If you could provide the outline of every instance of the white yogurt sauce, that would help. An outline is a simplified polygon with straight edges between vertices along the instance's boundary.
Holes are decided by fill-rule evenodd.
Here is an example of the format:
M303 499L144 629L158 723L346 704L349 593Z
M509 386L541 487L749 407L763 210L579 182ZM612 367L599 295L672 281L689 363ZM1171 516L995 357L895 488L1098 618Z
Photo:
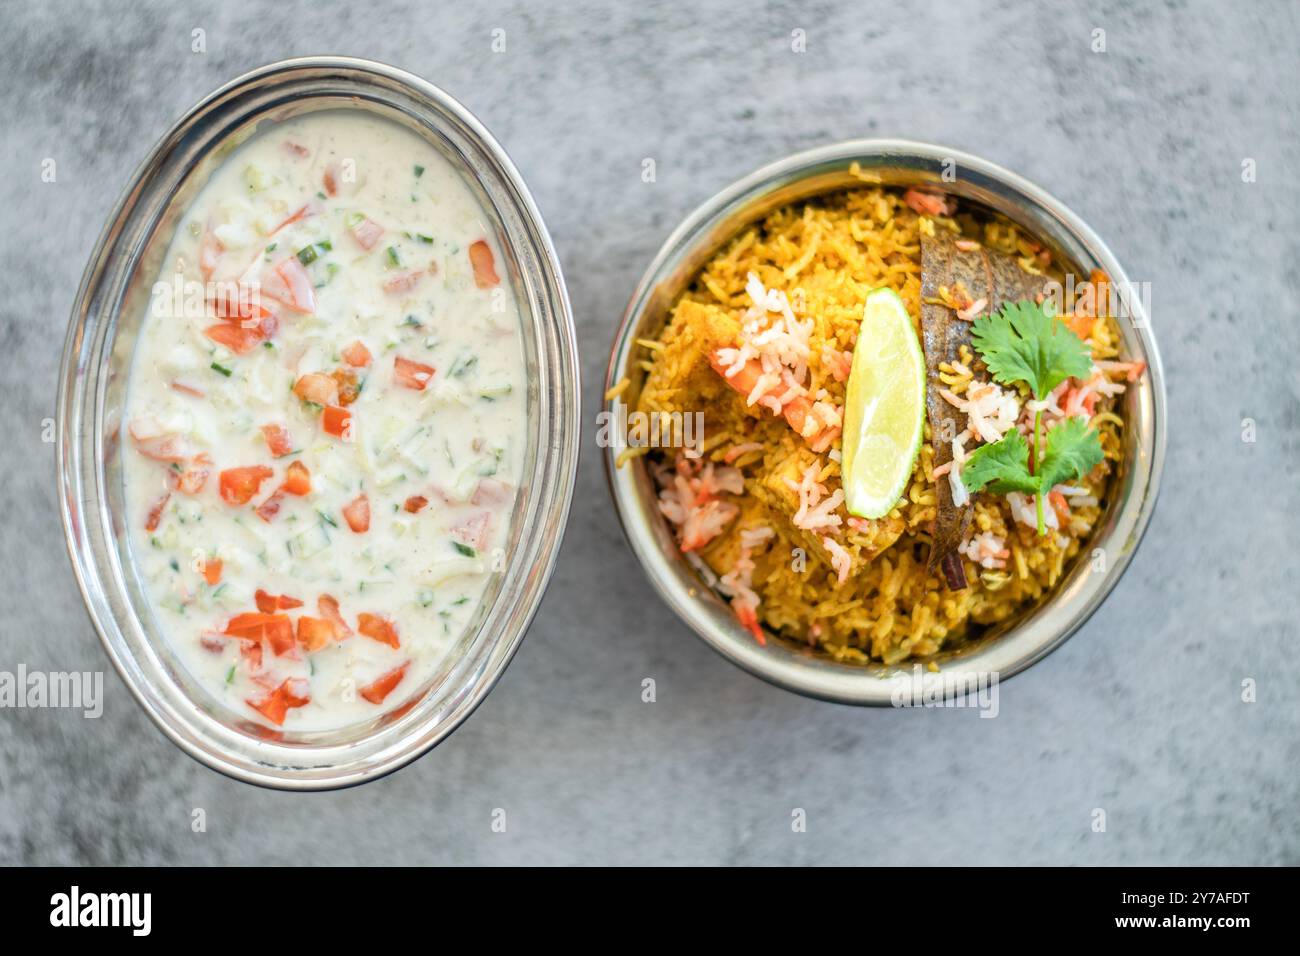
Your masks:
M187 211L167 256L133 359L122 441L131 549L161 631L202 686L247 719L295 730L326 730L369 719L402 703L433 673L475 613L493 573L500 570L526 442L525 375L518 305L500 274L502 259L476 200L451 164L418 135L384 119L350 110L311 114L262 131L231 154Z

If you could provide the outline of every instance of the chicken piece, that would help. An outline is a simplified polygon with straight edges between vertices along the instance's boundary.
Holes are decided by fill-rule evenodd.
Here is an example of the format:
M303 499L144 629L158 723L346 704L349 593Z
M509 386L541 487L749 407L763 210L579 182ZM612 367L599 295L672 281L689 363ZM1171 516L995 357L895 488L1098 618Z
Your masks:
M673 401L674 393L697 395L706 402L716 400L731 391L712 369L709 358L717 348L734 343L740 333L739 322L717 306L684 299L674 309L670 327L662 336L671 352L673 361L657 361L643 386L643 393L658 393L664 396L665 411L696 411L700 409L679 407Z
M857 573L899 538L905 529L905 520L887 517L875 520L854 519L854 526L843 524L831 528L809 529L796 526L795 517L800 509L800 494L791 484L798 485L805 470L814 459L806 454L797 453L777 463L753 485L753 494L764 503L775 529L828 567L832 567L832 556L823 539L829 536L849 553L851 559L850 574ZM830 478L826 483L829 495L839 486L836 478ZM847 513L840 509L840 518L848 518Z

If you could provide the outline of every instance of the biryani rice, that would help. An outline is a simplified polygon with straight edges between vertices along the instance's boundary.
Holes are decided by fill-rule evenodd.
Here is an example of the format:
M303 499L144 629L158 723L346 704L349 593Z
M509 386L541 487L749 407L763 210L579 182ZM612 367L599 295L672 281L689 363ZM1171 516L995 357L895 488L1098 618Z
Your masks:
M743 477L744 493L729 497L736 515L718 535L695 550L720 579L723 594L751 593L757 597L757 619L785 639L803 642L838 661L860 664L926 658L1024 610L1056 585L1085 542L1104 506L1111 473L1120 456L1120 419L1108 394L1097 399L1092 420L1100 432L1105 461L1076 484L1079 501L1058 530L1043 537L1015 520L1007 498L977 495L971 534L1005 542L1005 569L987 568L967 558L969 587L953 592L924 567L937 506L929 423L907 490L890 515L876 523L846 518L821 546L791 523L788 503L780 489L812 468L829 496L839 485L838 439L826 453L816 454L784 419L759 406L752 406L701 358L712 347L710 323L737 323L752 304L746 281L753 273L766 289L783 292L797 321L811 321L806 388L843 408L846 386L834 365L854 347L867 293L884 286L898 293L917 325L920 313L920 243L923 230L946 229L1018 258L1026 271L1050 271L1047 258L1034 241L1006 220L918 215L897 191L863 186L778 209L736 237L708 262L677 304L660 336L642 341L645 378L638 388L620 384L610 394L670 427L682 414L705 413L701 462L684 461L679 449L650 449L649 467L661 476L676 470L699 476L701 467L736 468ZM975 377L989 378L977 355L962 353L962 362L941 368L943 381L955 396L963 396ZM1094 320L1086 338L1096 360L1115 358L1119 338L1112 319ZM647 449L630 448L620 456L620 464ZM835 571L848 559L853 573Z

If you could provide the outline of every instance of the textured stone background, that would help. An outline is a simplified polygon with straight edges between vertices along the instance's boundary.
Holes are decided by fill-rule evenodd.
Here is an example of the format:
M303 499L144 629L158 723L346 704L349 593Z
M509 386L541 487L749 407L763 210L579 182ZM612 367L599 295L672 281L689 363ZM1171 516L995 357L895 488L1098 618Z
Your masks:
M1296 546L1300 416L1296 294L1297 21L1294 3L957 3L809 3L736 14L711 1L655 11L637 6L269 3L6 4L0 34L0 183L4 400L0 405L0 479L6 510L0 556L0 669L107 669L72 580L55 509L53 446L40 442L41 420L53 414L58 355L76 287L93 242L130 172L168 125L209 90L252 67L290 55L345 53L392 62L442 85L481 117L512 154L547 217L564 264L578 322L588 426L576 502L559 568L529 637L500 685L461 729L430 755L387 779L347 792L299 797L231 782L188 759L151 726L109 668L104 717L92 722L62 711L0 711L0 863L1300 863ZM899 135L944 142L997 160L1049 188L1103 233L1135 279L1153 282L1154 321L1166 364L1172 427L1161 505L1137 560L1107 604L1064 649L1003 688L1000 718L980 721L973 711L878 712L820 704L768 687L714 656L658 602L620 536L600 471L592 421L610 338L632 285L667 232L697 202L750 169L797 149L860 135ZM658 679L659 704L639 702L642 677ZM791 807L807 809L808 833L791 834ZM1108 833L1090 832L1091 808L1108 810ZM640 182L641 158L657 159L658 183ZM208 833L190 832L191 808L207 809ZM508 810L508 833L490 832L492 808ZM1258 680L1258 703L1239 701L1244 677ZM507 30L507 53L489 52L492 28ZM1106 29L1108 53L1089 51L1092 28ZM57 159L57 183L41 183L42 158ZM193 28L207 30L208 52L190 53ZM1258 442L1242 444L1242 417L1258 422ZM807 53L789 51L793 28L807 30ZM1258 162L1258 183L1241 182L1244 157Z

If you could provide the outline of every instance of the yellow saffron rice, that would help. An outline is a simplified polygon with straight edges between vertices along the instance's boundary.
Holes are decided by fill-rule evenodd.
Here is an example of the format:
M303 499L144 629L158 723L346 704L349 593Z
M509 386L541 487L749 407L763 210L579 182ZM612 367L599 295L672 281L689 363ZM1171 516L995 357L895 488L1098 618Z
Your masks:
M833 532L836 543L851 555L854 569L842 585L819 543L792 524L789 498L782 494L783 480L815 464L829 494L840 486L837 438L830 450L817 455L784 419L759 405L751 406L708 363L712 331L723 317L734 327L751 304L746 277L754 272L766 288L784 292L797 319L813 321L807 388L813 394L824 388L835 405L843 406L846 388L823 362L824 351L852 351L868 292L883 285L897 291L919 328L921 232L945 228L1020 259L1023 266L1058 277L1031 239L1004 220L920 216L909 208L900 192L867 185L779 209L732 240L708 262L675 307L660 336L639 342L644 379L620 384L610 395L649 417L704 413L703 461L740 468L745 492L724 496L738 507L738 515L697 553L719 577L733 571L742 551L743 530L770 527L774 534L748 550L758 618L770 631L849 664L929 657L1023 611L1051 590L1080 553L1104 507L1109 481L1121 454L1115 399L1102 396L1092 414L1106 458L1093 472L1073 485L1088 493L1046 537L1014 520L1007 499L987 493L976 496L971 535L992 532L1010 553L1003 569L990 569L966 558L967 589L947 591L941 574L924 568L937 504L929 424L908 488L890 516L861 529L847 520ZM1119 339L1113 318L1094 320L1086 338L1096 361L1115 358ZM942 375L953 394L962 395L973 377L989 378L977 354ZM679 449L652 449L643 461L652 469L672 468Z

